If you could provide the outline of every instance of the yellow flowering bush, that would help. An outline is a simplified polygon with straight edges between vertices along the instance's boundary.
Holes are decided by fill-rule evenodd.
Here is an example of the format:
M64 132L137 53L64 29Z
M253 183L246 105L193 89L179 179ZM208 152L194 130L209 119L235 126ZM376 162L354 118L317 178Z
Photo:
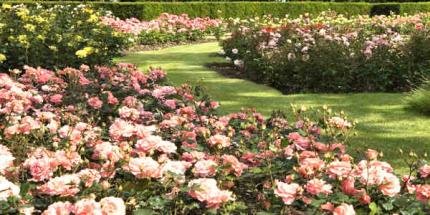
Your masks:
M69 6L59 5L49 8L44 8L39 5L32 6L18 5L12 5L4 3L0 8L0 68L6 70L13 68L21 68L25 65L34 66L41 66L45 68L61 68L73 66L77 67L82 64L92 65L101 64L109 64L112 58L119 55L121 50L130 45L130 40L127 34L115 32L111 27L104 24L99 19L104 15L102 11L95 10L89 6L80 5L78 6Z

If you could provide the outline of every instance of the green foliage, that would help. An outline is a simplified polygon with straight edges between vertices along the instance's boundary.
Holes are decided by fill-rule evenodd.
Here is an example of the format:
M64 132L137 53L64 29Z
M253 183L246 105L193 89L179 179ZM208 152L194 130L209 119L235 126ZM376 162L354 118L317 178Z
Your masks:
M406 98L406 100L410 109L424 114L430 115L430 81L426 81L422 86L415 90L414 90L410 96Z

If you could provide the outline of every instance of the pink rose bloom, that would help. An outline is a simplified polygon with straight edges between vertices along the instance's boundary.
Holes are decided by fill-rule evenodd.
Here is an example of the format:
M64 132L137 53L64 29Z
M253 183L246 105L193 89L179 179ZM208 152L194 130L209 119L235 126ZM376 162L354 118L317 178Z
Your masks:
M322 210L328 211L332 212L334 209L334 205L332 203L328 202L324 204L323 204L320 206Z
M137 140L135 147L137 151L144 152L146 153L154 151L157 147L157 144L163 141L161 137L159 136L157 136L151 135L147 137L142 139Z
M114 123L110 126L109 131L109 135L115 140L120 140L123 138L129 138L133 136L136 130L134 125L124 120L120 119L116 119Z
M122 159L123 155L122 155L119 147L110 143L111 142L102 142L102 143L95 145L94 148L92 158L94 159L105 160L109 160L113 162L116 162Z
M351 172L352 171L352 167L350 163L349 162L339 161L334 161L327 165L327 175L328 173L331 178L337 178L335 177L342 178L347 177Z
M224 135L218 134L211 136L208 141L208 144L212 146L217 146L221 148L228 147L231 145L230 138Z
M62 101L63 95L59 94L57 94L50 96L50 97L49 101L55 104L60 104Z
M53 162L51 158L47 157L42 157L38 159L34 157L31 157L24 161L23 167L29 169L30 173L32 176L32 181L43 181L51 178L55 169L55 168L51 166L52 162Z
M129 162L127 167L130 172L136 177L141 179L142 178L157 178L161 177L161 171L160 166L158 162L149 157L144 157L140 158L131 158Z
M383 194L387 196L392 197L399 193L401 188L399 179L394 175L390 173L386 173L384 178L384 182L383 184L379 186L379 188Z
M299 173L304 177L307 177L313 175L324 167L325 163L324 161L323 161L319 158L306 158L300 161Z
M196 162L192 171L196 177L210 177L215 175L216 173L216 169L218 166L216 162L212 160L201 160L197 162Z
M307 183L305 186L306 191L311 194L313 195L317 195L321 193L327 195L331 193L332 193L332 187L331 185L326 183L324 180L315 178L311 180L307 182Z
M121 118L125 119L136 120L139 118L140 114L140 113L137 109L133 108L130 108L126 106L122 106L118 111L119 114Z
M416 188L416 196L417 200L421 201L422 203L427 204L430 198L430 185L426 184L422 185L417 185Z
M355 196L360 190L355 189L355 179L352 177L346 177L341 183L341 188L342 192L346 194L347 195L351 196Z
M169 141L160 141L162 142L158 142L156 146L157 150L163 153L167 154L176 153L177 148L175 144Z
M69 215L72 213L73 209L73 204L67 201L65 202L57 202L50 205L42 214L43 215Z
M172 99L167 99L169 100L164 101L164 105L170 108L171 109L175 109L176 107L176 100Z
M6 200L10 197L19 197L20 195L20 187L7 180L7 179L2 176L0 176L0 201L8 201Z
M244 169L246 169L249 167L245 164L240 162L235 156L229 155L222 155L223 165L227 167L226 171L229 172L233 172L237 177L241 176L242 173Z
M290 184L278 181L275 181L276 185L276 189L274 191L275 195L276 195L282 198L283 202L288 205L291 205L296 199L296 198L300 192L301 188L299 184L295 183L290 183Z
M13 166L13 162L15 159L15 158L10 151L8 147L5 146L0 144L0 173L3 174L5 173L8 168Z
M84 182L85 187L91 187L94 183L98 183L100 181L101 177L100 173L96 170L92 169L82 169L78 174L80 180Z
M430 166L426 164L427 165L422 166L419 170L420 177L423 178L427 178L430 174Z
M73 214L76 215L103 215L100 203L99 203L92 199L82 199L75 203L73 210Z
M108 99L107 97L108 104L112 105L116 105L119 101L118 100L112 93L113 92L107 91L106 92L108 95Z
M358 168L355 172L356 175L357 173L360 177L360 181L362 184L375 185L379 185L383 183L385 179L385 175L388 173L392 173L393 169L392 168L388 163L375 160L373 160L369 162L365 160L359 162L358 167Z
M379 153L375 150L369 149L367 149L366 154L367 159L372 160L378 159L377 158Z
M104 102L100 100L99 97L91 97L93 98L89 98L87 101L90 106L95 109L100 109L102 107L103 103Z
M188 185L190 189L189 194L191 197L196 199L202 202L206 202L208 208L217 208L223 203L234 200L230 191L221 190L217 187L217 183L215 179L201 178L199 179L195 179L190 181Z
M77 165L82 162L81 155L80 157L79 153L72 151L67 152L62 150L55 152L55 161L57 164L57 165L61 166L67 170L70 170Z
M172 161L170 160L168 161L162 165L162 173L165 178L173 178L177 181L181 183L183 183L185 180L185 174L188 168L189 169L190 168L192 164L188 162L184 161Z
M79 176L74 174L67 174L69 175L64 175L57 177L54 178L50 180L45 184L42 185L38 187L38 189L41 193L53 196L59 196L66 197L73 196L79 192L80 190L79 188L80 180Z
M355 215L355 211L352 205L347 204L343 203L342 204L334 209L333 214L334 215Z
M126 213L126 207L124 202L123 199L114 197L106 197L102 199L101 198L100 202L102 213L104 215L125 215Z
M352 124L344 119L340 117L333 117L329 119L329 124L330 124L335 127L341 129L345 128L349 128L352 127Z
M371 197L367 194L363 194L359 199L360 203L365 204L370 204L371 202Z

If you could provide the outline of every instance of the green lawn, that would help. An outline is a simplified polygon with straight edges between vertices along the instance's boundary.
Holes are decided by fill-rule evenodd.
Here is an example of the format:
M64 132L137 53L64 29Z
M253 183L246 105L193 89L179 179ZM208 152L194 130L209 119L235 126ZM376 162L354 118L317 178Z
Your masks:
M357 133L359 134L350 141L355 148L369 147L383 151L386 159L392 161L396 167L405 167L398 152L398 148L411 149L420 152L426 151L430 145L430 118L405 111L403 99L406 94L386 93L325 94L300 94L284 95L270 87L239 79L227 78L203 66L204 64L214 62L224 62L224 59L216 55L219 48L216 42L202 44L179 46L156 51L139 52L117 59L118 62L129 62L138 65L140 69L146 70L149 66L160 67L167 71L170 82L176 85L186 82L194 85L198 84L204 87L214 100L220 101L222 113L227 113L239 111L241 107L253 107L267 116L273 110L278 109L288 111L291 103L312 106L321 106L325 104L337 111L344 110L350 118L358 120Z

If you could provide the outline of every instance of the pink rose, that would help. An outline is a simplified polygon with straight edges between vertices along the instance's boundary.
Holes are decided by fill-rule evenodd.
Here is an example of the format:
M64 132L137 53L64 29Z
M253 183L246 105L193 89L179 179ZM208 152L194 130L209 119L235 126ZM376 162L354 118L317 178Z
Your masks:
M311 180L307 182L307 183L305 186L306 191L309 193L313 195L317 195L321 193L327 195L331 193L332 193L332 187L331 185L326 183L325 181L320 179L315 178Z
M215 179L202 178L198 179L191 180L188 184L189 189L190 187L189 195L193 198L197 199L201 202L206 202L208 208L217 208L223 203L234 200L230 191L221 190L217 187L217 183Z
M161 171L160 166L158 162L149 157L143 157L141 158L131 158L129 162L127 167L128 169L135 177L140 178L157 178L161 177Z
M92 97L87 100L87 101L90 106L95 109L100 109L102 107L103 103L104 102L100 100L99 97Z
M426 164L427 165L423 165L419 170L419 173L421 178L427 178L430 174L430 166Z
M67 201L65 202L57 202L50 205L42 214L43 215L69 215L72 213L73 209L73 204Z
M126 213L126 207L124 202L123 199L114 197L106 197L100 200L101 210L103 215L125 215Z
M201 160L197 162L196 162L192 171L196 177L210 177L215 175L216 173L216 169L218 166L216 162L212 160Z
M221 148L228 147L231 145L230 138L227 137L227 136L219 134L217 134L212 136L211 136L208 141L208 144L212 146L217 146Z
M282 198L283 202L288 205L291 205L296 199L301 189L300 185L295 183L292 183L288 184L283 182L277 181L276 182L276 188L274 191L275 195L276 195Z
M88 214L95 215L103 215L101 208L100 203L99 203L92 199L82 199L75 203L73 210L73 214L76 215L90 215Z
M384 182L383 184L379 186L379 188L384 195L392 197L399 193L401 188L399 179L394 175L390 173L387 173L384 178Z
M234 173L237 177L241 176L242 173L244 169L248 168L249 167L245 164L240 162L235 156L229 155L223 155L222 157L223 161L223 165L227 167L226 171L229 172L234 172Z
M328 173L331 178L337 178L335 177L342 178L347 177L351 172L352 171L352 167L350 163L349 162L339 161L334 161L327 165L327 175Z
M52 95L49 100L51 100L49 101L55 104L60 104L62 101L63 95L59 94L54 94L56 95Z
M416 196L417 200L421 201L422 203L427 204L430 198L430 185L426 184L422 185L417 185L416 188Z
M355 211L352 205L347 204L343 203L342 204L334 209L333 214L334 215L355 215Z

